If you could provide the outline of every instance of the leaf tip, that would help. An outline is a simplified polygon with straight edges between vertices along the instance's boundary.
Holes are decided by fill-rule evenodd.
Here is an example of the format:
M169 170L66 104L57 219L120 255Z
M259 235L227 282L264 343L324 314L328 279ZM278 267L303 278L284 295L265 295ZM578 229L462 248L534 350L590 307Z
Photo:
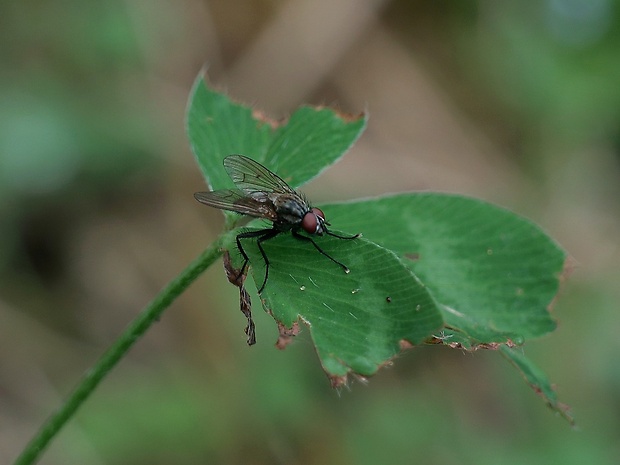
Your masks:
M576 422L572 413L571 407L567 404L558 401L547 393L539 386L532 383L529 383L531 387L538 396L542 398L546 405L558 415L567 421L572 428L577 428ZM556 392L555 386L549 386L552 390L553 394L557 393Z
M328 377L330 381L332 388L337 389L343 387L347 387L348 385L348 378L347 374L343 375L336 375L328 374Z

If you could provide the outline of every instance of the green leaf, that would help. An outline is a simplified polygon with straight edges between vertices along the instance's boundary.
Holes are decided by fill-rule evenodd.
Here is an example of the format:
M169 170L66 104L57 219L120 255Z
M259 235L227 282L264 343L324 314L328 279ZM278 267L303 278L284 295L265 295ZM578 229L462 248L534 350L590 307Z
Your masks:
M247 155L275 172L294 188L306 183L340 158L362 133L366 123L365 115L350 116L336 113L333 109L302 107L294 112L285 123L275 122L247 106L233 102L228 97L209 88L204 76L200 74L193 87L187 113L187 128L192 149L204 176L212 190L234 187L222 165L223 158L232 154Z
M296 188L311 180L332 164L342 157L362 133L366 124L366 118L363 114L354 116L346 115L327 108L301 107L293 113L285 125L277 128L270 143L269 149L264 160L268 167L276 167L278 175L284 179L291 187Z
M313 238L326 253L350 267L350 274L316 250L311 243L284 234L263 243L270 261L269 278L261 298L264 306L279 323L282 337L301 320L307 324L323 366L335 385L344 383L349 372L369 376L408 345L433 341L460 348L473 349L481 347L499 349L524 375L530 384L558 411L559 405L543 374L511 346L552 331L557 326L549 311L559 286L567 254L535 224L513 213L479 200L448 194L414 193L325 206L323 210L335 228L353 234L361 231L365 237L349 241L327 236ZM364 115L353 118L324 108L301 107L282 125L209 89L201 75L194 86L188 110L188 131L195 156L209 185L214 189L234 187L222 165L223 158L234 153L250 156L272 170L296 189L340 158L359 136L367 123ZM255 282L262 283L266 272L263 257L254 240L244 240ZM228 236L226 249L235 251L234 231Z
M393 251L402 257L439 303L447 326L441 338L445 344L467 348L494 343L522 343L526 338L540 336L553 330L557 326L549 311L549 307L557 293L566 255L564 251L538 227L531 222L509 211L482 201L461 196L435 193L410 193L368 200L324 206L324 210L329 221L339 229L362 232L365 237Z
M519 370L526 381L538 395L539 394L550 408L558 413L572 425L574 425L574 419L571 414L568 406L559 402L556 393L552 387L545 374L525 356L520 348L511 348L507 346L501 346L500 352L513 366Z
M252 111L249 107L234 103L225 95L214 91L208 88L203 76L199 75L194 84L190 98L187 113L187 130L194 155L208 184L214 190L235 187L223 167L223 159L230 154L242 154L261 161L268 146L272 131L269 125L253 117Z
M425 287L392 252L363 238L345 240L329 236L314 238L315 242L328 254L351 269L349 273L320 253L308 242L297 239L290 234L282 234L262 244L270 261L268 282L262 294L264 305L277 321L290 329L299 319L307 324L323 367L335 384L341 384L349 371L365 376L372 375L406 346L422 343L442 328L443 321L437 305ZM242 244L250 257L255 282L262 283L265 271L264 262L255 242L247 240Z

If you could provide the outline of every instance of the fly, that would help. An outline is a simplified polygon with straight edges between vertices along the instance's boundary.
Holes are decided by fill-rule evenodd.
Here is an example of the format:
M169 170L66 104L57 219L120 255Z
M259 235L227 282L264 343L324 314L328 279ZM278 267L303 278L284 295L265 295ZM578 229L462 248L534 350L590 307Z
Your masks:
M301 234L302 229L308 234L320 236L324 234L347 240L358 238L360 234L352 236L341 236L328 230L329 223L325 219L324 213L319 209L310 205L303 195L293 189L281 178L254 160L241 155L229 155L223 161L225 169L237 188L231 189L194 193L196 200L209 206L271 221L273 227L260 230L243 232L236 236L236 245L244 260L240 275L245 273L250 260L242 245L241 239L256 238L257 245L265 264L265 279L257 292L262 293L267 281L270 263L262 243L282 233L290 231L295 238L309 242L323 255L341 267L346 273L350 273L348 267L325 252L311 237Z

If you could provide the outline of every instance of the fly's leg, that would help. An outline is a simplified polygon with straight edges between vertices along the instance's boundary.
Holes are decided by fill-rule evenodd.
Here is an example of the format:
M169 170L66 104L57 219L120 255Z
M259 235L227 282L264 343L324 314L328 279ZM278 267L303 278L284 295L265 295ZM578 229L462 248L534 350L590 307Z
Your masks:
M260 295L263 290L266 284L268 278L269 266L269 261L267 256L262 246L262 242L272 238L279 234L281 231L275 229L268 230L264 235L260 236L257 240L257 245L260 251L265 263L265 275L264 280L258 292Z
M243 275L247 266L249 262L249 258L242 245L240 239L245 238L249 238L257 236L251 232L244 232L246 233L241 233L236 236L236 241L237 247L244 259L244 262L236 279L237 280ZM260 230L256 232L261 232Z
M257 245L265 263L266 267L264 280L258 291L259 295L265 287L267 281L269 266L269 260L261 244L264 241L274 237L280 233L280 231L274 228L272 229L266 229L254 231L249 231L241 233L236 236L236 241L237 247L244 259L243 265L237 279L245 272L249 262L249 258L242 245L240 239L251 238L257 238Z
M293 229L292 234L295 238L311 242L318 252L325 256L338 265L343 268L344 272L348 274L350 271L348 267L342 263L331 256L322 249L320 247L312 238L305 236L294 230ZM357 236L353 237L343 237L343 239L353 239L357 237Z
M331 236L336 237L340 239L349 240L355 239L360 237L363 235L360 233L356 234L352 236L341 236L337 234L333 233L329 231L326 231L326 234Z

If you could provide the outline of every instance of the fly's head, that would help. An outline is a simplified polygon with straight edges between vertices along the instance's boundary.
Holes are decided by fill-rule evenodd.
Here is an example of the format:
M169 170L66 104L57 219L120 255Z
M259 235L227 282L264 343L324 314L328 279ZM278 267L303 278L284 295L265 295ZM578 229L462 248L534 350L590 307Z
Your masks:
M320 209L316 208L312 208L307 212L306 212L302 220L301 225L302 229L309 234L314 234L320 236L328 232L327 227L329 224L325 219L325 215Z

